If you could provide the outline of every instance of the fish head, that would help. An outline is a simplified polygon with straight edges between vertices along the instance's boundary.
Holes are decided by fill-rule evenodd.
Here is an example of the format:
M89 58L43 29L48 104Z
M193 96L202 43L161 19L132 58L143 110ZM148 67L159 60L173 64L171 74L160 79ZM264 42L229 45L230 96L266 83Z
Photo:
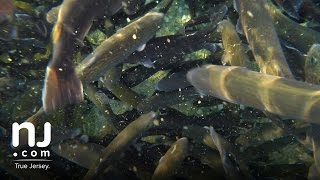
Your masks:
M305 79L306 81L311 83L318 84L320 83L320 44L314 44L310 49L307 54L307 57L305 63Z

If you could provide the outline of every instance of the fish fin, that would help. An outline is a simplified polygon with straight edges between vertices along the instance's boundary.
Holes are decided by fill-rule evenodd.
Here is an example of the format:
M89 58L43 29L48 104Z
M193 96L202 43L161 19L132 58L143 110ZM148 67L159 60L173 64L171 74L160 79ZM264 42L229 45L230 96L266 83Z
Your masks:
M145 44L140 45L137 49L138 52L140 52L144 50L146 46L146 42Z
M58 70L52 68L48 66L47 68L44 87L42 97L43 107L45 112L48 113L52 112L61 106L65 105L66 104L74 104L79 102L83 100L83 87L81 82L76 75L74 71L66 73L62 73Z
M240 7L239 0L233 0L233 6L235 10L235 11L239 13L240 11Z
M83 41L84 40L82 40L78 38L76 38L76 44L80 46L78 47L84 47L85 45Z
M14 39L18 39L18 31L16 26L13 26L11 30L11 38Z
M150 68L155 68L154 61L152 61L152 60L148 58L144 60L138 63L142 65L145 67Z
M244 33L240 18L240 16L237 21L236 28L236 30L239 34L244 35Z

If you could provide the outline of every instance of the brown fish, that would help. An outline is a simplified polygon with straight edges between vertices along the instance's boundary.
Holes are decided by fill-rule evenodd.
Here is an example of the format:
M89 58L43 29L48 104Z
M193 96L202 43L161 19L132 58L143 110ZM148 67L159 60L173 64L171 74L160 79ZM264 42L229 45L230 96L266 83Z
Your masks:
M16 8L15 7L12 0L0 0L0 23L3 23L5 21L13 21L14 17L14 13Z
M47 67L45 81L42 98L44 111L48 113L53 111L60 106L67 104L71 104L79 102L83 100L83 90L82 83L76 75L72 62L77 44L82 41L90 28L94 19L99 16L105 15L110 16L114 14L122 8L121 1L115 0L64 0L59 11L58 19L53 32L53 56Z
M16 8L12 0L0 0L0 38L5 40L14 38L17 36L17 32L15 27L14 25L15 17L14 13L15 13Z

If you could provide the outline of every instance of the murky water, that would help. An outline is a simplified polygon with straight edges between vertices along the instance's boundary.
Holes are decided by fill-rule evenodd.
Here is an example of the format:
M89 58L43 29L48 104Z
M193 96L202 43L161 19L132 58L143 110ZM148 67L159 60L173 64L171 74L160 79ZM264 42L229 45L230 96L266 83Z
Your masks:
M319 141L320 137L320 44L320 3L316 0L228 0L224 1L206 0L63 0L45 1L31 0L0 0L0 179L214 179L293 179L320 179Z

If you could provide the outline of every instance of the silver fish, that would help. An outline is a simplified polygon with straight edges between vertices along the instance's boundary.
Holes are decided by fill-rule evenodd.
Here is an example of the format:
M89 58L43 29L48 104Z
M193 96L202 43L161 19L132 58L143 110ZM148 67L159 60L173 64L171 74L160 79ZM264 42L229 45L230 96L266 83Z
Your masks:
M44 111L48 113L65 104L71 104L79 102L83 100L83 87L81 81L76 75L73 65L73 59L75 50L78 43L82 41L90 28L94 19L104 14L110 16L114 14L122 8L121 1L115 0L108 1L106 0L64 0L59 10L58 19L54 27L53 36L53 56L47 67L42 97Z

